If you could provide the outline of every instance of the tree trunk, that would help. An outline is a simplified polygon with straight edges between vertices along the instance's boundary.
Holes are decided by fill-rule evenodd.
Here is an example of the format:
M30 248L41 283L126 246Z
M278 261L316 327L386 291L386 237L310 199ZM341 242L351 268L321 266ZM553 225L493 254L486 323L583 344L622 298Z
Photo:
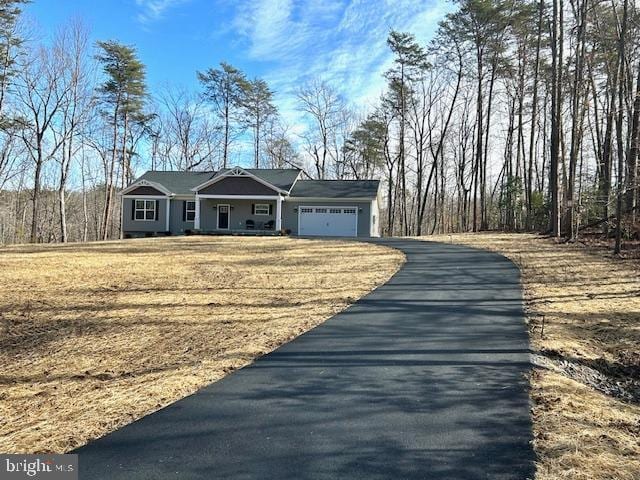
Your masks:
M82 197L83 222L82 227L82 241L87 243L88 237L88 226L89 220L88 216L87 193L86 188L85 167L85 163L84 151L82 155L81 166Z
M118 141L118 126L119 104L115 105L113 117L113 141L110 162L107 168L105 183L105 201L103 219L101 227L100 238L102 240L107 240L109 232L109 227L111 220L113 197L114 171L117 157Z
M551 198L550 227L552 235L556 237L560 235L559 214L559 188L558 179L560 155L561 106L562 96L562 44L563 16L562 12L563 8L563 4L562 0L553 0L553 7L552 34L551 42L552 48L552 96L551 101L552 105L551 126L551 143L550 176L549 190Z
M631 222L634 226L636 222L636 208L638 196L637 173L637 162L640 151L640 63L639 61L637 75L635 96L633 108L633 114L631 132L630 147L627 160L628 169L627 184L627 209L632 213Z
M37 235L39 211L40 195L40 188L43 160L42 146L41 145L42 139L38 137L38 141L36 163L34 175L34 183L32 201L32 218L30 236L30 243L37 243Z
M480 230L488 230L487 206L486 191L486 175L488 152L489 139L493 101L495 83L497 71L497 64L498 58L495 54L492 61L492 68L487 103L487 121L484 127L485 133L484 148L482 160L479 166L480 190Z
M585 39L586 19L587 7L584 1L577 5L579 14L577 34L577 40L575 58L575 67L573 80L571 114L572 115L571 142L569 158L569 169L565 199L566 201L566 210L564 218L563 232L572 240L575 240L575 228L574 215L575 209L574 200L575 178L579 152L581 147L582 139L582 118L581 108Z
M540 56L542 37L542 31L545 5L544 0L540 0L538 12L538 23L535 60L534 68L533 91L530 134L529 145L529 158L527 182L526 187L527 195L527 211L526 228L530 231L533 227L533 207L532 203L533 185L533 166L537 161L535 157L535 138L537 117L538 101L538 81L540 65Z
M230 133L229 131L230 127L230 118L229 120L230 111L228 101L226 101L224 109L224 132L223 155L223 168L227 169L228 159L228 153Z
M476 115L477 121L475 162L474 169L474 188L473 211L473 231L478 232L477 209L477 204L479 173L482 164L483 142L483 115L484 111L483 106L482 83L483 69L483 61L482 50L479 48L477 55L477 72L478 78L477 82Z
M621 252L622 244L623 202L624 186L624 142L623 133L624 111L624 104L625 84L624 80L625 76L625 60L627 19L628 11L628 0L624 0L622 24L620 31L619 46L619 74L618 103L618 114L616 124L618 168L616 214L617 220L616 225L614 254L618 254Z

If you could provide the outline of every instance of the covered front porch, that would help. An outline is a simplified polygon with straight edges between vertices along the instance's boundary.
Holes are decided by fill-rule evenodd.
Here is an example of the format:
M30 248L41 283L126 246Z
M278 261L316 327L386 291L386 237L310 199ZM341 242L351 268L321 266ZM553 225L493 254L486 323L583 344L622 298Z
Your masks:
M278 195L271 196L205 195L198 194L195 198L195 215L194 228L202 233L249 235L272 234L279 234L282 228L282 197Z

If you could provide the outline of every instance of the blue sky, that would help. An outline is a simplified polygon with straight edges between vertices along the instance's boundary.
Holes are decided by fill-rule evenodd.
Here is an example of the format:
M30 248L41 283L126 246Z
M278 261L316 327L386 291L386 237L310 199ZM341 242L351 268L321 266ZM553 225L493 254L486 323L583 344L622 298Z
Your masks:
M224 60L243 70L249 77L264 77L276 92L276 100L288 123L296 125L295 88L310 77L319 77L329 82L357 107L368 108L385 88L381 74L390 66L391 58L385 43L389 29L410 31L425 43L430 39L438 23L453 6L446 0L138 0L34 0L24 11L48 33L72 17L81 17L91 30L93 40L114 39L137 46L140 58L148 67L148 80L152 91L165 84L197 89L196 70L203 70Z

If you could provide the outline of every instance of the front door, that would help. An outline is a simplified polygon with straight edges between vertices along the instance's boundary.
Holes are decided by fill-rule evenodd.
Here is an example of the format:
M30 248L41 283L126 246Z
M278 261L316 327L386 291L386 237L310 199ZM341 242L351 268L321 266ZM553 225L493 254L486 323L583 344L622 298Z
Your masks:
M218 213L218 223L217 228L220 230L228 230L230 221L229 215L230 209L229 205L218 205L217 209Z

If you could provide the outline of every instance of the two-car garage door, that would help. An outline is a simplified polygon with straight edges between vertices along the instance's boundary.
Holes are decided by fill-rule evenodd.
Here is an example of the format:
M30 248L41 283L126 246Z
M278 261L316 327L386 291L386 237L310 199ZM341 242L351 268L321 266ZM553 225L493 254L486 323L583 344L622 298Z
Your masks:
M355 207L336 207L315 206L311 207L299 207L299 235L308 236L357 236L357 225L358 209Z

